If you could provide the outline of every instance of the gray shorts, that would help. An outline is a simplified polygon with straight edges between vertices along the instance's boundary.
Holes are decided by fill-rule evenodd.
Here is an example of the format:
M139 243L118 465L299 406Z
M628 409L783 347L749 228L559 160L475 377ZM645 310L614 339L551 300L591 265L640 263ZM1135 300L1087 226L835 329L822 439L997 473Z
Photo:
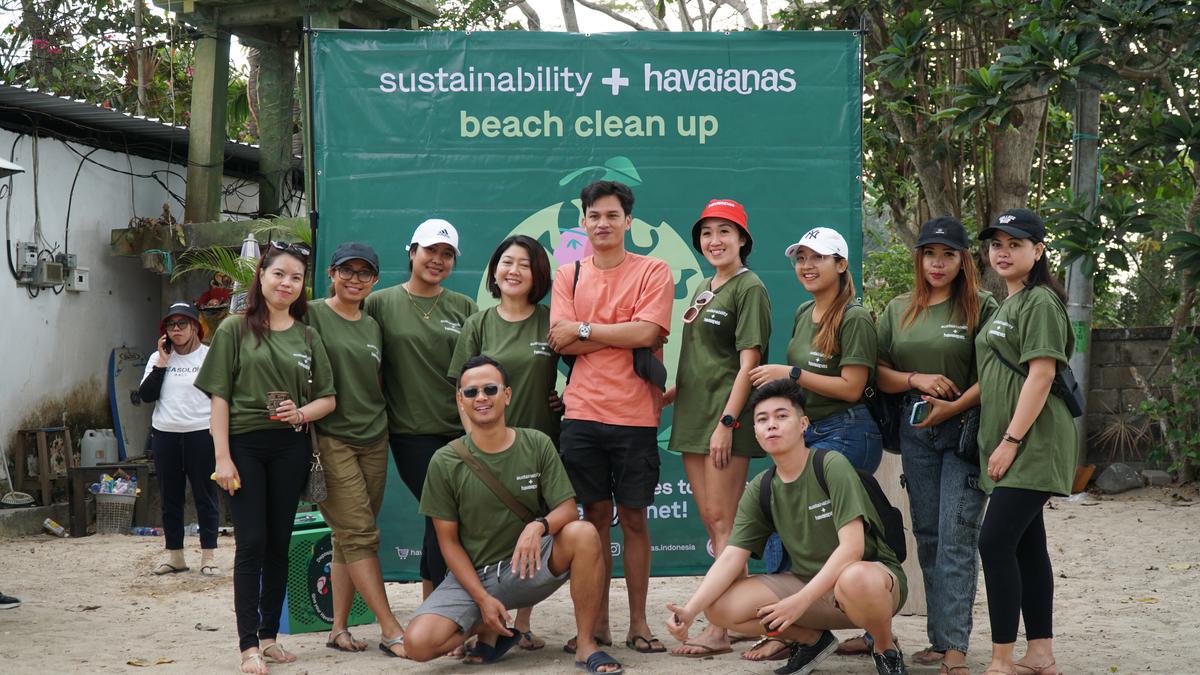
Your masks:
M476 572L487 593L496 598L510 611L533 606L549 597L569 579L569 569L557 577L551 573L549 564L554 537L547 535L541 538L541 568L530 578L522 579L510 568L510 560L477 568ZM431 614L444 617L455 622L463 633L482 620L480 609L469 593L450 572L443 581L417 609L412 616Z

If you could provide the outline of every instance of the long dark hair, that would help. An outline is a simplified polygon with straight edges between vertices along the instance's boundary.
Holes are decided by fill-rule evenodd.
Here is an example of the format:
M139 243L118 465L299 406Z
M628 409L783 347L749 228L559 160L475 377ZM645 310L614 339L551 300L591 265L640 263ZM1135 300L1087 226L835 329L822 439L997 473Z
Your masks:
M971 251L955 249L960 256L960 269L951 286L951 300L955 306L955 310L968 327L968 335L973 335L979 318L979 308L980 304L978 296L979 278ZM915 248L914 259L915 282L908 306L902 316L901 325L905 327L911 326L915 322L919 315L927 312L932 289L923 272L923 259L926 246Z
M1035 262L1024 282L1025 288L1032 288L1039 285L1043 285L1056 294L1063 303L1067 302L1068 296L1062 285L1052 273L1049 267L1047 254L1044 250L1043 253Z
M825 313L819 323L818 331L813 340L813 344L818 351L831 356L841 353L841 348L839 339L842 321L850 304L855 298L854 281L849 268L839 274L838 279L839 289L833 304ZM835 261L844 259L839 256L834 255Z
M269 333L269 310L262 289L261 275L275 259L283 255L289 255L302 263L306 275L308 268L308 259L297 252L281 250L273 246L269 246L261 258L255 274L254 281L248 293L245 322L256 339L256 347L260 345L265 336ZM299 296L288 308L289 314L298 321L302 319L307 309L307 294L303 284Z

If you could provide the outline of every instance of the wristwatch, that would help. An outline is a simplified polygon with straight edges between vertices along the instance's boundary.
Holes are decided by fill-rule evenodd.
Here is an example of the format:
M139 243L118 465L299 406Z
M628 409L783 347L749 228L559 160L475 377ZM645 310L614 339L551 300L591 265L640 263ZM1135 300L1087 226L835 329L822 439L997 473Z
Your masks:
M801 369L797 366L793 366L790 371L789 376L791 380L798 382L801 376Z
M586 341L590 338L591 328L590 323L586 322L581 322L578 329L578 336L580 341Z
M550 534L550 527L548 521L545 517L539 517L534 520L539 523L543 526L544 530L543 536Z
M733 416L729 414L724 414L720 419L720 424L726 427L731 429L735 429L740 426L737 421Z

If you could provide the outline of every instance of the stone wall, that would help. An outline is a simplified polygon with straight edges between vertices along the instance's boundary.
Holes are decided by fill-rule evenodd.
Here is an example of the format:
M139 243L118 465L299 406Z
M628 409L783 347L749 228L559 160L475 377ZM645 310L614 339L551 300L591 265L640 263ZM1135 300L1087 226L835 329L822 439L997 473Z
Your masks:
M1089 443L1089 461L1102 467L1113 461L1143 463L1146 452L1158 441L1158 426L1149 423L1140 411L1141 403L1146 400L1145 392L1139 387L1129 368L1133 366L1159 397L1167 396L1166 379L1170 365L1165 355L1170 337L1170 327L1094 329L1092 335L1087 424ZM1107 426L1121 422L1133 425L1134 429L1148 428L1147 434L1134 450L1124 456L1099 437Z

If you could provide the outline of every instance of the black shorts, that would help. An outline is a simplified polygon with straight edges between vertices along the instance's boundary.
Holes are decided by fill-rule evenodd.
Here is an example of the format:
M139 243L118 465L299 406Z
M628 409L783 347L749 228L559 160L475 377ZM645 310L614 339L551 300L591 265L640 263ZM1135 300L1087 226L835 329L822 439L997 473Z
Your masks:
M655 489L658 483L660 461L656 428L613 425L592 421L564 419L561 426L560 445L563 462L576 493L576 500L584 505L613 499L618 505L630 508L644 508L654 503Z

